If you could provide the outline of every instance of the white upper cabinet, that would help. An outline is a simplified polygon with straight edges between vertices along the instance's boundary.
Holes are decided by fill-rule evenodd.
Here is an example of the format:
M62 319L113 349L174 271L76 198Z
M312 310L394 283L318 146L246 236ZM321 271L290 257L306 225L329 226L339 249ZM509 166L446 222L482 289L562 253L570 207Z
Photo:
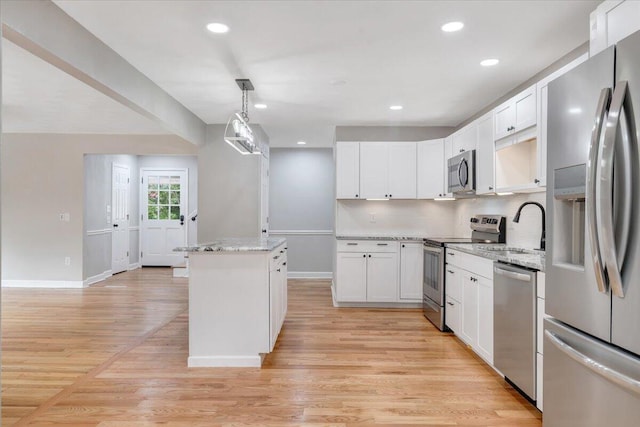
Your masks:
M362 198L388 198L388 177L389 173L388 166L388 143L384 142L362 142L360 145L360 189Z
M536 85L533 85L494 109L494 139L498 140L536 125L537 116L536 99Z
M453 154L454 156L465 151L473 150L477 148L477 139L475 122L466 126L454 134L452 136Z
M434 140L417 142L417 199L432 199L437 197L441 197L446 193L445 184L445 171L446 160L444 150L444 139L438 139Z
M417 182L416 169L416 142L361 142L360 147L360 198L376 198L415 199Z
M356 199L360 198L360 163L359 142L336 142L336 197L339 199Z
M443 197L451 197L454 195L448 191L449 182L448 165L448 160L454 155L453 150L453 144L452 137L450 136L444 139L444 151L445 155L444 164L444 180Z
M493 131L493 113L489 113L477 120L477 140L476 163L476 194L490 194L495 192L495 151Z
M590 15L590 55L592 56L612 45L635 32L640 30L640 2L633 0L608 0L601 3Z
M389 155L388 156L389 161L388 165L388 184L389 198L408 199L415 199L417 188L417 175L416 142L396 142L388 144Z

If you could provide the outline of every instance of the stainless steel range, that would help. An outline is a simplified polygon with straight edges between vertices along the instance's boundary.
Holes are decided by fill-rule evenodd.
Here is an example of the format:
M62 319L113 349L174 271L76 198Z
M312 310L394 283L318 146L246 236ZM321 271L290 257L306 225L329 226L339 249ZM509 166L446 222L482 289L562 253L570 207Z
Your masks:
M428 238L424 240L424 265L423 288L423 309L425 317L443 332L446 328L445 321L445 270L446 256L445 247L447 243L506 243L506 218L498 215L476 215L470 219L470 226L472 230L472 238Z

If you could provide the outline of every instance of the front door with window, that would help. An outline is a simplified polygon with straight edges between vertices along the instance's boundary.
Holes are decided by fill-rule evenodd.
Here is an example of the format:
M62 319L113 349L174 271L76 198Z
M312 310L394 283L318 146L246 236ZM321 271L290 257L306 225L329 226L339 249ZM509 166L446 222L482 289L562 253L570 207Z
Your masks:
M186 169L176 170L164 170L142 169L141 174L142 179L141 194L141 265L146 266L174 266L184 264L184 253L174 252L174 248L186 245L187 227L186 223L187 195L187 178L188 174Z

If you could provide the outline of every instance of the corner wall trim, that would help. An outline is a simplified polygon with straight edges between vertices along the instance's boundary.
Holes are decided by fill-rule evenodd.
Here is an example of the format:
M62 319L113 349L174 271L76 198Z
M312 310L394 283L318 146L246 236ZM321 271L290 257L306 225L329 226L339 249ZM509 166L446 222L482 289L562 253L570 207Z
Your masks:
M135 263L130 263L127 270L130 271L140 268L141 268L141 263L139 262Z
M269 234L282 235L333 235L335 230L269 230Z
M302 272L288 271L287 275L288 279L333 279L333 272Z
M8 280L4 279L2 282L2 287L11 288L84 288L84 281L71 281L49 280Z
M97 275L92 276L84 280L84 287L86 287L104 280L112 276L112 269L104 271L104 272Z

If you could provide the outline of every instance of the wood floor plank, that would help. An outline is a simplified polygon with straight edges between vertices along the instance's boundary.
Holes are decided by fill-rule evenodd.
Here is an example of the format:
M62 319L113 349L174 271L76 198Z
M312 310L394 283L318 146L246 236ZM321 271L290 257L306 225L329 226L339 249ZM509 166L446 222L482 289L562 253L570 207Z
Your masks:
M3 425L67 425L107 427L186 426L243 426L247 425L300 426L403 425L513 427L541 426L541 414L454 336L437 331L417 309L375 309L333 308L329 281L289 280L289 311L274 352L266 356L263 368L187 368L188 338L187 288L185 279L173 279L169 269L144 269L118 275L99 286L81 290L51 290L3 289Z

